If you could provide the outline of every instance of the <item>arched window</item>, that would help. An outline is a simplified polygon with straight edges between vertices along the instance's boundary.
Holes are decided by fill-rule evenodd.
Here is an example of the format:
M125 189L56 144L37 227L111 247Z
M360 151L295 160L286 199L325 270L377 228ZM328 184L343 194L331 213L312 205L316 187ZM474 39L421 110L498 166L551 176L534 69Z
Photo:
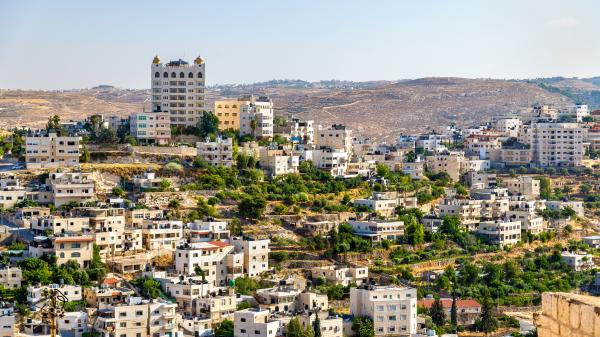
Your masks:
M193 78L193 73L191 72L189 72L188 76L189 78Z
M172 72L171 75L172 78L176 78L176 73L174 72Z
M225 105L226 110L228 107L229 109L229 105Z
M168 78L168 73L166 72L164 72L163 76L164 78Z
M160 77L160 73L159 72L155 72L155 78L159 78Z
M218 105L217 108L222 108L222 105Z
M201 72L198 73L198 78L202 78L203 77Z
M233 106L232 104L232 108L236 109L237 107L238 106L234 104Z
M181 72L179 76L180 78L184 78L185 76L183 72Z

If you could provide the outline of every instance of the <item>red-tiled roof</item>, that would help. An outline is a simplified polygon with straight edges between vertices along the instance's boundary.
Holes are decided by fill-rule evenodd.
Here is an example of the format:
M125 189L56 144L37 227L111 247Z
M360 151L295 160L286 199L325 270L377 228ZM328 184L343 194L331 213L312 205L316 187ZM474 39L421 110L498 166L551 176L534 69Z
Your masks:
M590 113L592 115L600 115L600 109L596 110L595 110Z
M463 300L457 299L456 303L458 308L465 308L482 307L476 300L470 299ZM434 302L434 299L424 299L418 301L418 306L423 307L427 309L431 308ZM442 298L440 300L442 304L445 309L450 309L452 305L452 298Z
M221 241L212 241L208 243L215 246L216 246L220 248L226 247L230 245L229 244L225 242Z
M112 277L109 277L104 279L103 284L111 285L112 284L116 284L120 281L116 278Z

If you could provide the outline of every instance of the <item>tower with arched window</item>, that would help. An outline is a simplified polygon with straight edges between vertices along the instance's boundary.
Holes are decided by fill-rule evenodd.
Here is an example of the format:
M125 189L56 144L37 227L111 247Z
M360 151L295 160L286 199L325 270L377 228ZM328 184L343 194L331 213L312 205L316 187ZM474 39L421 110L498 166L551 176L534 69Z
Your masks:
M205 103L205 60L199 56L192 62L188 62L180 59L163 63L158 55L152 60L151 69L152 112L168 113L170 125L195 126L202 115L202 111L206 110Z

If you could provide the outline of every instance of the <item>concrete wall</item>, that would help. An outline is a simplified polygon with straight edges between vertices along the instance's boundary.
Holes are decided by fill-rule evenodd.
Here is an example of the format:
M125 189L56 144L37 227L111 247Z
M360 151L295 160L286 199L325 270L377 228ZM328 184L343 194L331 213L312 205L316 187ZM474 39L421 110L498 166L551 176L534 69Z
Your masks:
M587 296L567 293L544 293L542 296L542 312L535 315L535 323L537 327L539 337L587 337L600 336L600 298L591 296Z

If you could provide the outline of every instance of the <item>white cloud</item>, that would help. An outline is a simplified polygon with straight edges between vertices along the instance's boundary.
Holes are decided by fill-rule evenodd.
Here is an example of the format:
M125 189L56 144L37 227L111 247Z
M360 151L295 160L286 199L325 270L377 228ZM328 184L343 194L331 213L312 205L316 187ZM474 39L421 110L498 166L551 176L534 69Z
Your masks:
M577 26L580 23L579 20L574 17L570 16L566 16L568 17L562 17L551 20L548 23L550 26L560 28L568 28Z

